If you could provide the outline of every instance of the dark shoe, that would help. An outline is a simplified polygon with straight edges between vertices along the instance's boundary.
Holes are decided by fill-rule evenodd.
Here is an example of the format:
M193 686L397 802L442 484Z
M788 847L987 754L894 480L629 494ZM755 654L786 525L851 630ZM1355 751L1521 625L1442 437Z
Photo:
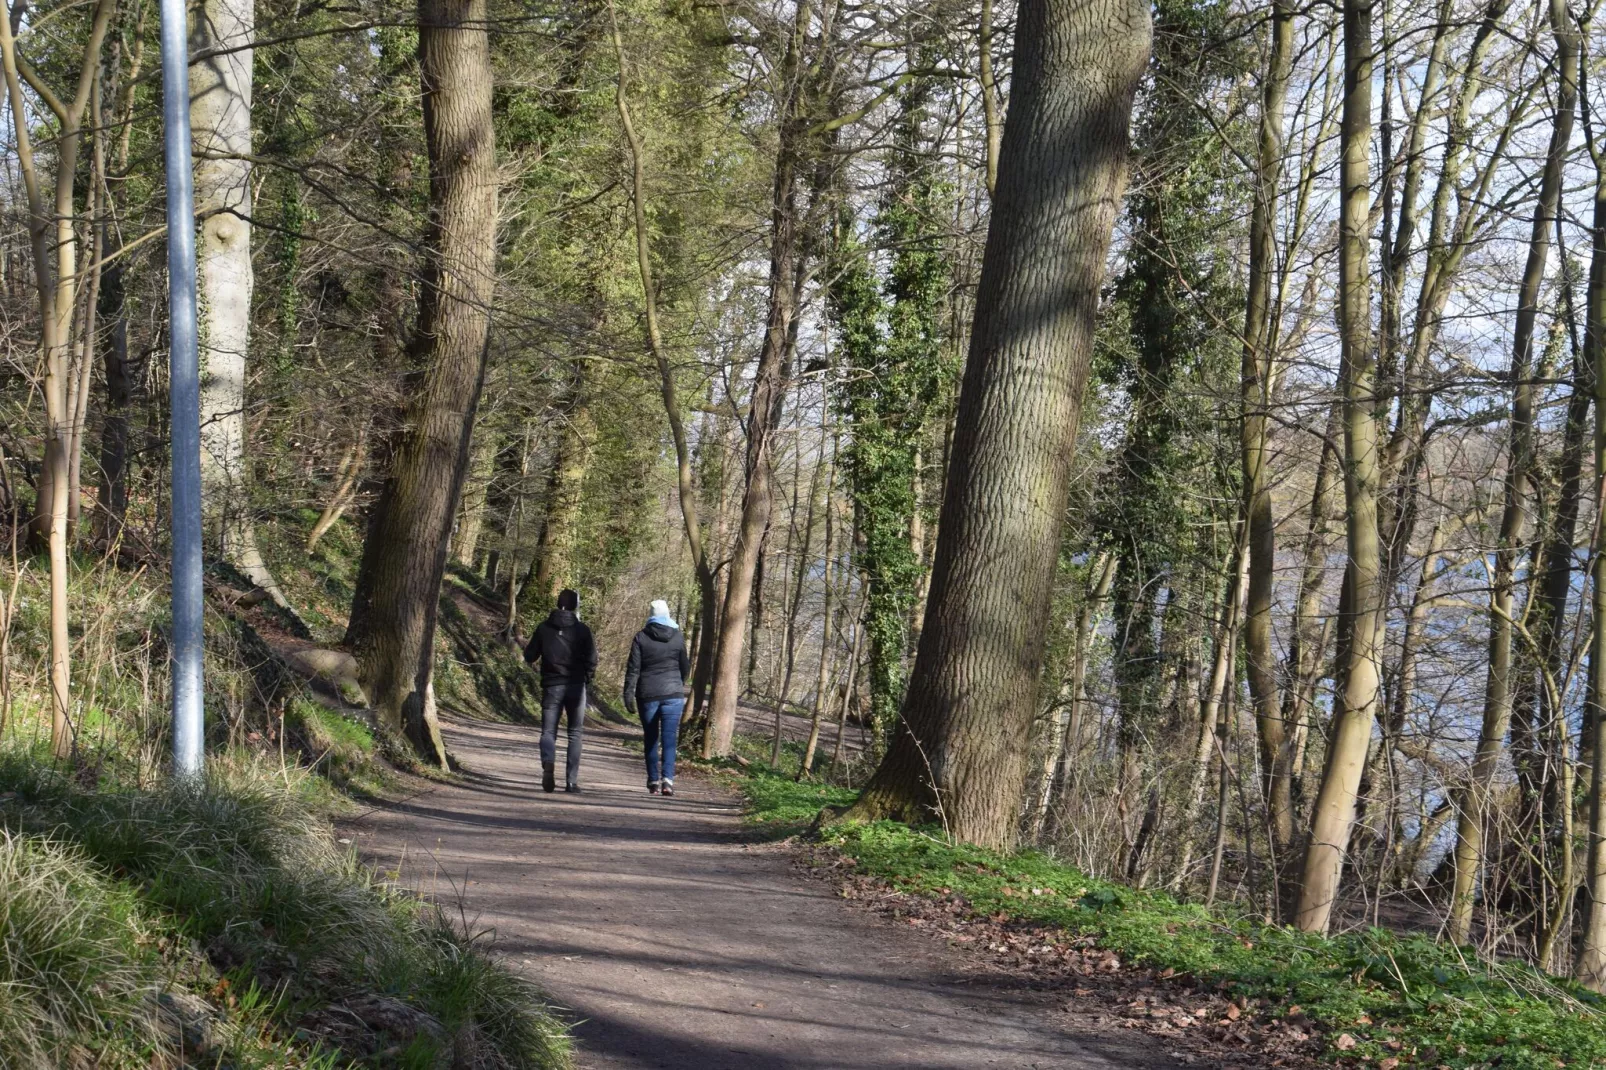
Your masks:
M553 764L543 764L543 775L542 788L544 792L551 793L555 791L555 776Z
M661 794L666 797L670 797L675 794L672 782L667 780L662 783L661 790Z
M565 791L568 793L572 793L577 794L582 793L581 787L577 784L570 784L565 786Z
M661 789L660 782L654 781L648 783L648 789L650 794L659 794Z

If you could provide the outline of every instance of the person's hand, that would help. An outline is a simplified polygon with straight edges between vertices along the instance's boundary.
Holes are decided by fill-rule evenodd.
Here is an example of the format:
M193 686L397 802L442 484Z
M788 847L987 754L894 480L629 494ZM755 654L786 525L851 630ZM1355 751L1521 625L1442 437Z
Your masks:
M632 700L626 697L623 704L627 713L633 716L637 715L636 703Z

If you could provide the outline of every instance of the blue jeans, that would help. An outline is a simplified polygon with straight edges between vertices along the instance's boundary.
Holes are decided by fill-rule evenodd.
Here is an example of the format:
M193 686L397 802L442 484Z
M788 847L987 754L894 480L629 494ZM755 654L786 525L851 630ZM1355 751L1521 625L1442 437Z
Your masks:
M640 701L640 714L645 736L645 760L649 785L673 780L679 728L685 707L685 698L678 697ZM662 750L662 756L660 761L660 745Z
M542 708L542 732L540 740L540 752L543 765L550 766L555 763L557 734L560 718L567 716L566 784L569 788L578 786L584 723L587 707L585 682L581 680L565 681L557 681L543 685Z

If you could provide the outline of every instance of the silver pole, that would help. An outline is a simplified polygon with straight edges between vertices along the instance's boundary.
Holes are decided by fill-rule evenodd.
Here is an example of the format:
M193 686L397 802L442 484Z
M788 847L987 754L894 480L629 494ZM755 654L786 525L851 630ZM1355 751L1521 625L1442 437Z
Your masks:
M200 445L194 197L189 106L187 0L160 0L167 218L167 241L169 282L172 497L172 681L174 774L179 777L196 777L202 772L204 744Z

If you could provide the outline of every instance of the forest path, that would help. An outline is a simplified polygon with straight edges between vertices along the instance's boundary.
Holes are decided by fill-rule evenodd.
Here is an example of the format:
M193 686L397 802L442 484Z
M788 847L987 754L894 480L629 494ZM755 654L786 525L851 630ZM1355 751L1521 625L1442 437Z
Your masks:
M639 754L622 745L634 732L588 726L581 795L539 791L538 733L524 726L450 722L444 726L449 748L466 769L459 783L444 785L342 824L367 861L450 904L457 898L474 929L494 929L496 949L530 974L577 1019L577 1065L585 1070L782 1070L786 1068L1162 1068L1174 1065L1154 1040L1133 1031L1088 1032L1063 1011L1066 993L1044 993L974 962L941 942L836 899L827 883L798 872L784 848L751 844L740 821L740 801L725 789L683 774L673 800L648 795Z

